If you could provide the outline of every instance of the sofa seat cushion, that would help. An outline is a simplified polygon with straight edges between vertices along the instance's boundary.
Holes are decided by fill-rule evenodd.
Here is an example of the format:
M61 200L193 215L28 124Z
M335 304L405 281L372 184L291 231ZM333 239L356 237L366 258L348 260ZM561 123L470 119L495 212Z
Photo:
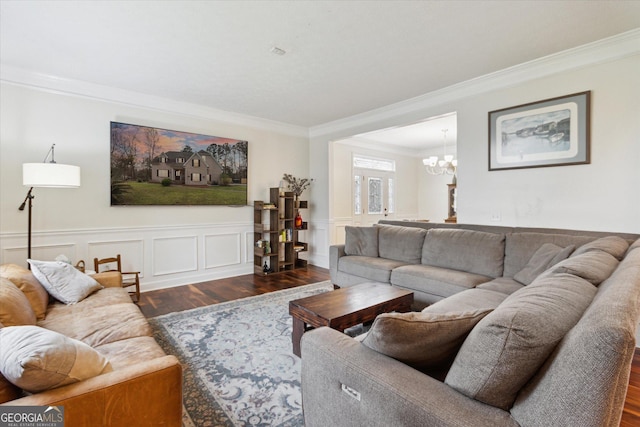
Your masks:
M411 264L419 264L421 259L421 254L427 231L423 229L413 227L391 226L379 226L378 239L378 249L380 257L392 260L400 261Z
M93 347L129 338L143 336L151 336L152 332L148 323L136 305L130 302L125 304L118 304L103 306L98 309L89 306L80 308L78 305L57 307L54 316L53 311L49 311L47 317L38 323L39 326L58 332L64 335L81 341Z
M519 391L537 371L568 331L575 326L592 300L597 290L592 284L581 278L567 274L556 274L536 281L509 296L499 307L479 322L462 345L444 382L469 397L506 410L512 405Z
M525 285L511 278L504 277L500 277L492 280L488 282L483 283L477 286L477 288L482 289L490 290L502 293L502 294L509 295L524 287Z
M492 280L491 277L445 268L436 267L425 265L406 265L394 269L391 275L391 284L400 287L412 290L420 291L441 297L448 297L464 290L473 288L482 283Z
M570 245L564 248L551 243L545 243L533 254L524 268L514 275L515 280L525 285L532 283L536 278L550 267L567 258L575 249L575 245Z
M49 295L32 273L28 269L15 264L4 264L0 266L0 277L4 277L12 281L25 295L29 301L37 319L40 320L44 318L49 301Z
M374 257L378 257L378 235L379 227L363 227L345 226L345 245L344 250L346 255L354 255Z
M153 337L141 336L113 342L97 346L95 349L109 360L114 370L118 370L132 365L149 361L166 355L162 349L158 344Z
M436 303L420 312L398 313L384 313L376 318L362 343L372 349L418 369L433 368L450 363L469 331L485 316L502 302L507 297L494 291L471 289Z
M339 259L338 270L342 272L361 277L378 282L389 283L392 270L401 266L406 265L406 262L377 257L355 256L344 256Z
M425 240L422 252L421 263L427 265L458 270L494 278L503 276L503 264L505 245L505 235L500 233L489 233L480 231L442 228L443 229L430 229Z
M35 393L73 383L112 371L112 367L107 359L88 345L55 332L35 326L14 326L0 329L0 340L3 344L0 348L0 370L5 377L14 384L28 392Z
M6 327L10 326L31 325L36 325L36 316L29 301L23 292L11 281L3 277L0 277L0 323Z

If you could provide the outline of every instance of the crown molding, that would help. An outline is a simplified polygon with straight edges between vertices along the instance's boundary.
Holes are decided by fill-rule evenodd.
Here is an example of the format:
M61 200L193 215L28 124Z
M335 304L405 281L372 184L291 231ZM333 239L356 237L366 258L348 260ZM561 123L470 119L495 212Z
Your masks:
M4 83L22 86L47 92L96 100L106 102L116 103L151 110L234 124L255 129L275 132L297 137L308 138L308 128L237 113L226 111L204 106L116 88L78 80L62 78L6 65L0 63L0 81Z
M309 128L309 138L336 137L346 137L353 134L353 129L359 129L356 133L361 133L363 128L378 123L398 117L491 91L508 87L555 74L620 59L640 53L640 27L624 33L543 57L427 93L423 95L366 112Z

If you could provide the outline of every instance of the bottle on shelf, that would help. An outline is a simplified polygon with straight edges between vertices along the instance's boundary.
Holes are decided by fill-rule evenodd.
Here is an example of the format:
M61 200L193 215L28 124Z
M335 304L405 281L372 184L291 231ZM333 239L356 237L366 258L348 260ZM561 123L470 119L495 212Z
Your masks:
M302 228L303 221L299 211L298 211L296 216L295 219L295 228L299 229Z

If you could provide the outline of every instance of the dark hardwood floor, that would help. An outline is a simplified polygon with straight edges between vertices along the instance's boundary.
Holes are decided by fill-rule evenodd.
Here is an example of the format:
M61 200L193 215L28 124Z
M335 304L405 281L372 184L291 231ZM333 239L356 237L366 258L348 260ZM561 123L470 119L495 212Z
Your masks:
M254 275L252 274L165 289L143 293L138 305L146 317L152 317L172 312L185 310L289 288L329 280L329 270L309 265L306 269L267 276ZM640 427L640 349L636 348L623 415L620 427Z

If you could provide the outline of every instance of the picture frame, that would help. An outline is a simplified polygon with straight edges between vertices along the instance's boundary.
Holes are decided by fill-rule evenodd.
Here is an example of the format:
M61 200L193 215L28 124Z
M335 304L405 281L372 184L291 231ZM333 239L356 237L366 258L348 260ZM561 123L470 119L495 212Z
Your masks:
M248 146L247 141L224 137L220 137L112 121L110 127L111 206L126 205L210 205L247 206Z
M590 91L586 91L488 112L489 130L488 146L489 152L488 171L586 164L590 164Z

